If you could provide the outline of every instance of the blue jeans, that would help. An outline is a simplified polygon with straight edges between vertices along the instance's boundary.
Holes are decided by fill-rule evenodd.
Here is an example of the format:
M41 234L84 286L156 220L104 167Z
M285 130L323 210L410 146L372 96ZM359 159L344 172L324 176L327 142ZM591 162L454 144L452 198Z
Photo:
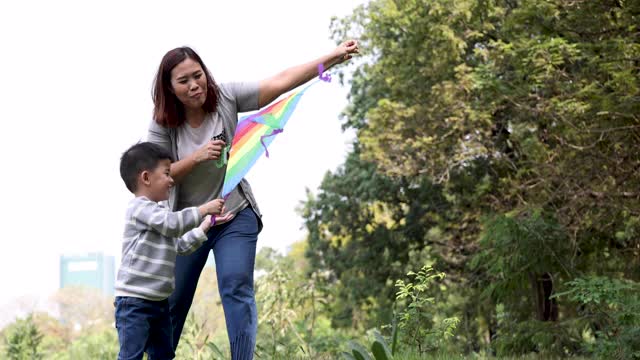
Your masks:
M251 208L247 207L238 213L232 221L211 228L207 235L208 239L200 248L190 255L177 257L175 269L176 287L169 300L173 326L173 344L176 349L190 307L192 303L199 277L207 259L210 249L214 252L219 291L224 311L231 352L232 360L252 360L257 330L257 310L255 301L253 276L255 259L257 238L262 226L260 220Z
M149 360L158 360L173 359L175 356L172 344L172 326L170 317L168 300L153 301L132 297L116 297L115 304L116 308L115 313L116 325L120 346L118 360L137 360L143 358L143 353L147 351Z

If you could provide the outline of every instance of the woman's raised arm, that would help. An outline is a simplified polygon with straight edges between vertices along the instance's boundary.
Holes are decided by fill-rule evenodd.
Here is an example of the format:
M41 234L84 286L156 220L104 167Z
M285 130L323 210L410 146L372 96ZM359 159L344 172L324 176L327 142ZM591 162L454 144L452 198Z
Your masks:
M331 52L315 60L299 65L291 67L273 76L260 81L259 86L259 107L262 107L270 103L284 93L301 85L318 76L318 65L322 64L323 68L326 69L352 58L352 55L359 52L357 41L353 40L348 40L339 45Z

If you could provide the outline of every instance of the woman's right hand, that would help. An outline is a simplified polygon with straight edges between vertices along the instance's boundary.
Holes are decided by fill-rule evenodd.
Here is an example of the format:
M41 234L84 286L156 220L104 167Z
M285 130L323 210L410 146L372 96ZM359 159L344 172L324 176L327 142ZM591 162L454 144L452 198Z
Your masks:
M219 159L224 148L226 144L223 140L211 140L201 148L197 150L192 154L196 163L201 163L208 160L217 160Z

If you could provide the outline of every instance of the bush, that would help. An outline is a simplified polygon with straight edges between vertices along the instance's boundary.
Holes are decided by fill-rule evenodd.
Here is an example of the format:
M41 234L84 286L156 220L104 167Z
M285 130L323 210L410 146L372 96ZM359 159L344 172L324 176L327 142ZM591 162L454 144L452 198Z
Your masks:
M402 309L399 314L399 320L400 338L402 342L410 347L417 349L419 353L432 352L440 348L448 337L453 337L453 333L460 321L457 317L447 318L438 321L433 310L435 299L428 294L435 282L444 278L444 273L435 273L431 266L423 266L418 273L410 272L406 275L414 278L412 283L397 279L396 286L398 290L396 297L396 302Z
M568 281L568 290L555 295L555 297L564 297L579 304L579 314L585 328L591 336L591 341L585 342L585 349L600 358L615 359L640 359L640 300L637 295L640 288L638 283L631 281L598 276L591 276Z
M39 349L43 336L34 323L32 315L28 315L25 319L17 320L5 333L5 349L7 358L11 360L33 360L42 359L43 355Z

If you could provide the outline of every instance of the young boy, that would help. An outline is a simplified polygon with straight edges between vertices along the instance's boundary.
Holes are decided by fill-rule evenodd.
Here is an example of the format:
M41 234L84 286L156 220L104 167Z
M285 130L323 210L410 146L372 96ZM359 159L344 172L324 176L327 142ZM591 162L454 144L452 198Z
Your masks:
M198 207L193 207L174 212L158 203L168 199L170 190L175 185L170 175L171 156L165 149L153 143L143 142L130 147L122 156L120 166L121 176L127 187L136 197L130 201L126 214L121 265L118 272L115 288L115 315L120 345L119 359L142 359L145 351L150 359L173 359L175 355L172 344L172 327L167 299L175 288L174 270L176 255L190 254L207 240L206 233L211 226L211 215L222 214L224 201L219 198Z

